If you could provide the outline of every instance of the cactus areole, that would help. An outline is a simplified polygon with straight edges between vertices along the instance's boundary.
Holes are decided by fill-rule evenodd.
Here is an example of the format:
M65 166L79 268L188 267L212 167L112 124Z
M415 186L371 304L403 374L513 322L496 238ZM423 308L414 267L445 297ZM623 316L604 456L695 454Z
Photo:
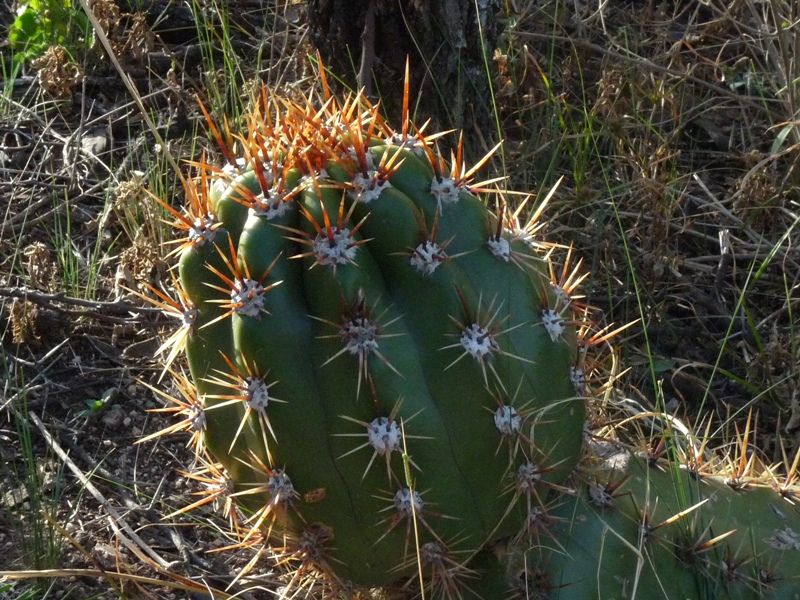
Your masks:
M436 151L435 136L411 135L407 117L400 131L391 130L373 106L358 97L339 104L328 96L320 104L275 102L263 94L249 118L247 133L236 137L208 122L229 163L218 168L204 164L186 187L187 205L182 213L171 209L186 236L178 251L184 336L174 336L185 348L194 385L203 407L203 442L215 464L221 465L239 516L235 521L243 545L265 544L303 569L322 573L343 585L387 586L417 578L419 558L431 585L454 590L468 573L462 565L489 543L521 532L535 503L537 484L561 484L580 458L584 409L570 377L577 364L577 341L569 303L554 311L559 296L540 246L504 205L504 195L472 180L477 168L466 169L460 147L447 161ZM520 481L519 472L532 470L538 481Z

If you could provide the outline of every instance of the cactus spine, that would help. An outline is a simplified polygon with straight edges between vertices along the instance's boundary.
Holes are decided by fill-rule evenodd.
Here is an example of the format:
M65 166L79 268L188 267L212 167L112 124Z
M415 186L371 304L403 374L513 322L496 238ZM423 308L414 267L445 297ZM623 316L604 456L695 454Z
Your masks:
M185 347L193 384L177 410L208 455L204 472L224 479L214 492L234 501L227 511L241 546L268 547L285 563L293 562L301 575L320 574L332 593L347 595L362 587L413 588L421 571L429 597L605 597L623 597L640 588L650 596L691 593L698 578L687 565L685 537L662 538L660 521L680 514L701 497L721 505L720 529L745 516L759 521L724 560L744 564L746 541L755 565L797 564L797 551L770 550L768 507L784 507L788 530L798 531L796 509L765 488L743 501L731 487L701 484L672 467L650 468L638 458L627 462L629 473L598 487L580 464L585 425L585 348L606 341L602 332L593 337L583 307L569 296L581 279L577 271L551 265L551 249L535 239L535 218L523 225L488 182L473 182L477 168L464 167L461 142L449 161L438 154L435 139L411 128L406 111L401 131L390 130L376 108L357 95L340 104L330 96L323 76L323 101L294 103L262 95L248 121L247 133L234 139L208 120L228 162L221 170L201 163L197 180L188 183L186 210L169 208L185 236L178 250L179 300L169 300L168 310L182 319L182 333L171 338L170 361ZM627 509L591 508L587 498L611 498L622 488L631 491ZM780 589L747 571L748 590ZM722 530L695 524L698 545ZM522 563L537 578L521 587L517 572ZM701 576L717 572L701 559ZM783 572L781 581L794 581L796 570Z

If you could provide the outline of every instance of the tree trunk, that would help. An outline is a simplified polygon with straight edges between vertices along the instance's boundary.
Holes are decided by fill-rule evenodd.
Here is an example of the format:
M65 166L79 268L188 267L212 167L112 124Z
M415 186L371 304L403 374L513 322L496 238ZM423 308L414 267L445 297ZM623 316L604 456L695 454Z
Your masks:
M492 107L487 65L491 67L498 27L495 18L495 0L308 0L308 17L312 39L326 64L352 88L363 86L371 97L380 99L392 122L398 123L403 90L403 76L406 57L410 58L412 82L411 106L422 120L432 117L432 129L484 127L491 124Z

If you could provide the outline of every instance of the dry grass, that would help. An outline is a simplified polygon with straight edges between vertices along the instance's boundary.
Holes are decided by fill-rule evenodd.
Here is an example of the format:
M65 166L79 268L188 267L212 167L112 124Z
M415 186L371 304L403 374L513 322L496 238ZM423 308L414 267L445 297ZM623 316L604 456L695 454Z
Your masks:
M560 16L549 19L537 11L519 19L505 55L497 55L497 64L507 65L501 89L508 164L535 166L521 171L506 169L518 187L544 185L566 172L568 185L562 185L550 216L552 238L573 241L593 272L585 287L593 304L601 307L611 321L624 322L640 317L644 326L624 348L624 363L634 368L628 383L650 404L658 397L680 415L698 416L712 409L721 420L755 407L762 415L765 450L775 449L767 438L780 426L797 436L797 346L794 313L797 299L798 254L795 246L797 213L797 58L800 42L797 26L775 31L799 16L790 3L715 2L664 9L665 3L641 3L640 8L588 8L582 14L562 5Z
M192 460L182 440L134 447L136 437L166 426L167 421L144 412L160 403L140 381L156 385L161 366L151 358L168 323L127 291L166 280L168 266L156 247L171 234L144 190L177 199L179 186L165 156L182 161L217 152L204 135L194 96L199 91L212 109L240 115L242 94L260 78L290 94L313 85L298 3L260 13L254 2L224 19L214 3L204 3L205 24L196 31L160 31L133 15L117 27L100 19L116 56L129 73L164 144L158 148L141 112L99 46L67 59L58 53L5 81L0 107L0 301L3 333L0 360L4 384L0 413L0 570L61 569L53 578L0 583L0 598L178 598L198 580L222 591L251 556L226 557L206 551L228 543L211 509L190 519L161 520L193 497L176 471ZM486 150L502 137L505 146L491 168L508 176L510 188L542 192L563 176L548 212L547 238L574 245L592 272L582 290L610 323L642 319L619 345L628 373L625 392L646 407L661 407L689 422L712 422L711 431L745 421L750 408L758 412L757 441L767 461L781 462L779 434L788 455L793 456L800 439L800 334L796 317L800 255L797 248L800 136L800 11L791 0L682 2L569 2L509 3L508 31L492 62L500 131L469 131ZM269 585L274 576L265 565L237 588ZM113 5L100 4L94 10L113 15ZM159 588L147 577L171 582Z

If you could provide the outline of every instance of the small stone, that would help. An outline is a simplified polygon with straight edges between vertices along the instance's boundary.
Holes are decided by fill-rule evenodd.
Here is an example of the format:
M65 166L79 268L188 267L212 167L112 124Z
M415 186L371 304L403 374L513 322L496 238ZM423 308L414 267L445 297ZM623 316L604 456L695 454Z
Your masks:
M102 415L102 420L103 424L110 429L114 430L118 430L130 423L130 419L126 415L124 410L119 406L114 406ZM127 424L125 423L126 419L129 420Z
M80 141L82 150L85 152L95 156L101 154L107 150L109 140L105 129L101 129L95 128L86 133L82 136Z

